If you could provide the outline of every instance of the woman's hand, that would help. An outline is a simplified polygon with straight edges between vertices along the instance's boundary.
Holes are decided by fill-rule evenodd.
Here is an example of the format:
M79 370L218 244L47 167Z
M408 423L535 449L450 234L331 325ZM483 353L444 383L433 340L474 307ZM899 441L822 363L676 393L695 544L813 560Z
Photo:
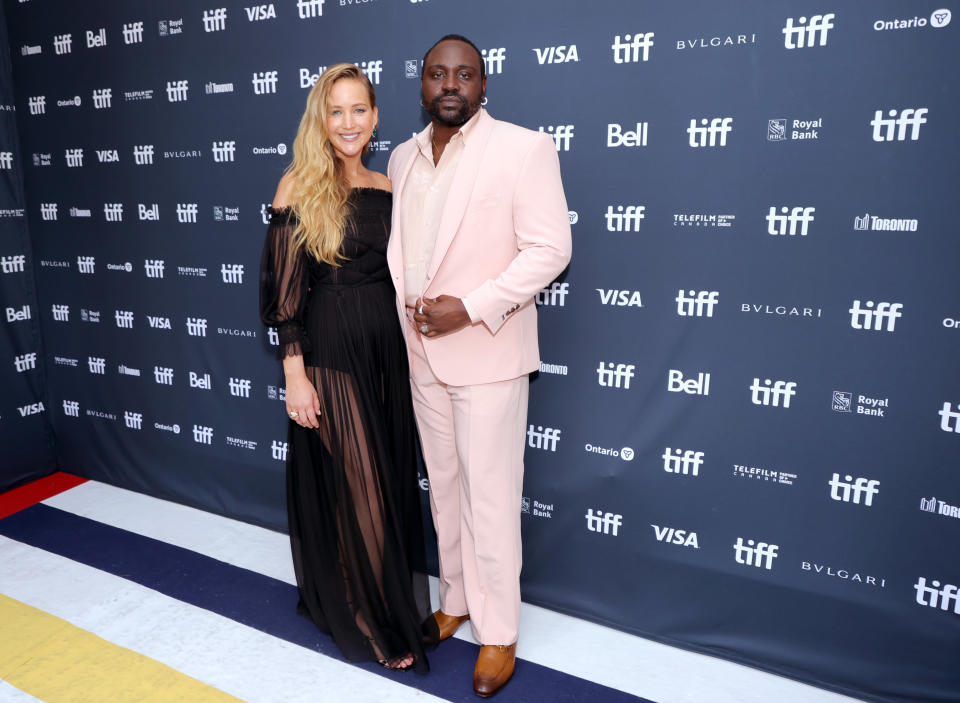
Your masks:
M306 376L302 375L287 380L286 389L286 407L288 416L292 413L297 413L297 417L291 417L292 420L303 427L319 428L320 403L315 389Z

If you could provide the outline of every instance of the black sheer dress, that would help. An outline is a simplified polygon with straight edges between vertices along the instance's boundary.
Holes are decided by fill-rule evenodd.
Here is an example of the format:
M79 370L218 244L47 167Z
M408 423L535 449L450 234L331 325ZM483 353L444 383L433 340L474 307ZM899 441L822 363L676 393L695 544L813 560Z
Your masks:
M393 659L412 652L416 657L415 669L424 674L429 668L424 650L437 642L436 625L431 617L416 463L417 435L411 402L407 358L385 256L393 197L388 191L358 187L350 192L351 211L342 248L342 266L332 267L302 253L287 256L296 222L289 209L269 210L271 216L260 270L261 316L266 325L278 328L281 358L302 353L306 373L316 389L321 407L318 430L290 422L286 472L290 538L300 601L297 609L330 635L349 660Z

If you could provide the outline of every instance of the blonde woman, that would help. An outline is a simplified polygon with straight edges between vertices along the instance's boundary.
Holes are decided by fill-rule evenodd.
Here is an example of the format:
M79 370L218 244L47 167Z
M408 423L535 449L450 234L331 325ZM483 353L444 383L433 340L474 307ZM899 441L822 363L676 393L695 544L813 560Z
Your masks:
M385 258L392 202L391 184L384 175L367 169L361 161L376 130L378 115L372 84L356 66L344 63L328 67L311 90L293 147L293 158L274 199L261 268L261 317L266 325L277 327L286 385L286 408L290 418L287 463L287 494L290 538L300 599L298 610L331 635L349 661L375 660L394 670L428 671L424 648L438 639L430 612L416 466L417 434L412 413L406 352L395 308L395 294Z

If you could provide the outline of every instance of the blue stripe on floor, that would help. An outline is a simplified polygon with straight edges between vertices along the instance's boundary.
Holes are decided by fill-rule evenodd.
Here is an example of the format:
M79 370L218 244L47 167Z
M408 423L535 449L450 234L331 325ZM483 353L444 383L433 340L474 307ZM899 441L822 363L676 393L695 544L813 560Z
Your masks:
M345 662L332 639L296 613L297 589L287 583L172 545L40 504L0 520L0 535L113 574L277 637ZM648 700L518 658L513 679L496 697L498 703L560 702L653 703ZM477 703L472 688L472 674L478 646L452 638L428 655L432 671L426 676L386 672L375 664L354 664L449 701Z

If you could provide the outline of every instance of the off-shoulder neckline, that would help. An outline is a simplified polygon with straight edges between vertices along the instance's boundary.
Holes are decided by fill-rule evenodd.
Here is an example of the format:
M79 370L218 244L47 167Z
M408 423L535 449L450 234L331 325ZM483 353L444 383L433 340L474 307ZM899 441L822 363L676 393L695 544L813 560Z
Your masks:
M383 193L392 196L393 192L382 188L371 186L360 186L358 187L351 187L351 191L369 191ZM280 207L276 207L269 205L267 209L275 213L283 213L290 210L292 206L289 205Z

